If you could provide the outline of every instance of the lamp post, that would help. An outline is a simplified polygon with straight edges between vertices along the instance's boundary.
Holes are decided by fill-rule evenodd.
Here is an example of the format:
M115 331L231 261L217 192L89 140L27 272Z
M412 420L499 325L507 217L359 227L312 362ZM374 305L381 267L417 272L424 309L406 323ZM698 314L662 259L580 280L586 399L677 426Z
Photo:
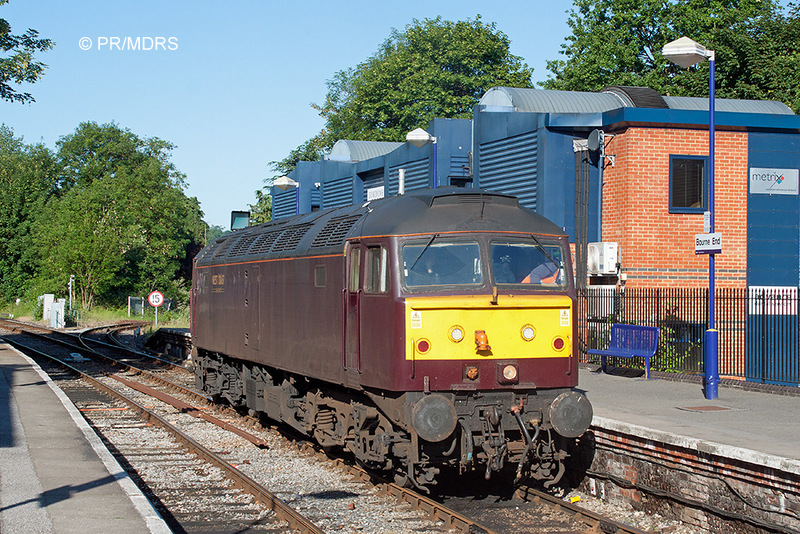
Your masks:
M709 79L709 211L710 233L715 233L715 199L714 195L715 141L715 52L686 37L682 37L665 45L662 50L664 57L683 68L687 68L708 59L710 72ZM720 380L718 372L718 331L715 324L715 253L710 253L709 258L709 327L705 334L704 366L705 370L705 398L711 400L716 399L718 395L718 387Z
M437 171L437 153L438 151L437 138L431 135L425 130L421 128L417 128L406 135L406 140L416 147L420 148L430 143L433 145L433 180L432 184L434 189L438 186Z
M296 181L292 179L287 176L282 176L274 180L273 185L283 191L286 191L292 188L295 188L295 201L296 215L299 215L299 188L300 184Z

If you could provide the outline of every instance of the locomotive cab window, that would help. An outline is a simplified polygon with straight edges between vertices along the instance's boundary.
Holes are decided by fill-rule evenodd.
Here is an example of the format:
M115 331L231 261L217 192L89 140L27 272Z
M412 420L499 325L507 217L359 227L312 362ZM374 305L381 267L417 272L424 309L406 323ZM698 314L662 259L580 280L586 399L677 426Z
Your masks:
M458 242L437 242L437 236L433 236L426 242L418 244L406 244L402 249L402 269L405 285L410 288L445 285L450 286L477 285L483 283L482 264L479 243L470 241Z
M389 284L388 273L388 249L382 247L369 247L367 250L366 263L366 276L364 290L369 293L387 293Z
M564 288L568 282L566 274L565 255L560 244L534 241L492 241L490 246L492 259L492 273L495 284L516 284L531 288L537 287L558 288Z

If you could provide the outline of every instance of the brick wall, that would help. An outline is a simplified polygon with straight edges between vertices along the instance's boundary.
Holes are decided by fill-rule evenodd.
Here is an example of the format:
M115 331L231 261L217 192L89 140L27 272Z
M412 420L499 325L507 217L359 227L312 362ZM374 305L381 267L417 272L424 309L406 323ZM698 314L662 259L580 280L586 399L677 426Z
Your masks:
M621 263L629 286L686 287L708 287L708 256L694 254L694 234L703 233L703 214L669 213L669 155L708 155L708 130L632 127L618 133L607 145L606 153L616 155L615 166L607 166L604 172L603 205L603 241L617 241L621 249ZM723 253L716 256L716 287L742 287L746 286L748 141L746 132L717 132L715 138L715 201L716 207L715 230L723 235Z
M571 477L583 472L582 489L606 502L629 505L634 509L678 520L700 532L719 534L770 532L794 532L800 529L800 476L788 462L786 470L721 454L722 448L707 442L702 450L688 438L663 434L670 442L658 439L653 430L641 429L642 434L633 434L595 424L581 439L581 456L573 459L578 463L569 472ZM751 452L742 450L745 457ZM735 453L735 448L724 449ZM768 525L775 528L760 528Z

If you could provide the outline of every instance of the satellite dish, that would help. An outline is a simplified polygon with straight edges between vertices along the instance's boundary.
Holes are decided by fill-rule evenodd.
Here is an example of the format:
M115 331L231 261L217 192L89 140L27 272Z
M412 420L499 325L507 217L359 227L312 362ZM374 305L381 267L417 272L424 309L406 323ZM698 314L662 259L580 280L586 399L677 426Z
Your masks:
M596 152L600 150L602 143L603 131L595 129L590 134L587 142L588 150L592 152Z
M589 134L587 141L587 146L589 153L589 159L592 165L596 165L600 159L604 148L603 143L604 131L596 129Z

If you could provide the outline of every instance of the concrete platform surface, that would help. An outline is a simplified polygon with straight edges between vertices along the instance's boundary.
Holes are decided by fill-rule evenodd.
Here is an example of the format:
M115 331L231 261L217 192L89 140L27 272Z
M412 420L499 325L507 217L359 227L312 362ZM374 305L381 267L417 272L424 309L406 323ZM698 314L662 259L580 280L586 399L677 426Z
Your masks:
M800 427L797 423L797 415L800 411L800 396L791 396L719 386L717 399L706 400L700 384L661 379L646 379L595 372L582 368L579 372L579 389L584 391L592 404L594 412L593 424L606 428L652 437L661 441L786 470L795 473L800 473Z
M0 530L1 534L31 533L101 533L130 534L146 532L167 533L171 531L65 395L33 361L4 344L0 343Z

